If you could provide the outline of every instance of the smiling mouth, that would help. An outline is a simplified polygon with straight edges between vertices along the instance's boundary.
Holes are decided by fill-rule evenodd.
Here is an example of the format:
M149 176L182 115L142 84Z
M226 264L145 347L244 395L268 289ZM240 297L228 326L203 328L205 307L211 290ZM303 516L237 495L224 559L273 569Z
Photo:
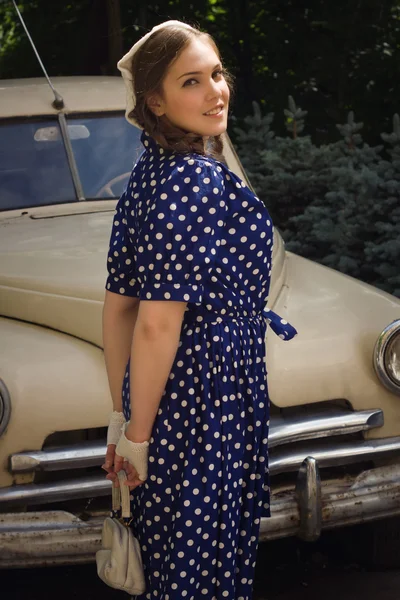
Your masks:
M204 112L204 116L211 116L218 115L218 114L222 113L224 107L223 106L219 106L205 113Z

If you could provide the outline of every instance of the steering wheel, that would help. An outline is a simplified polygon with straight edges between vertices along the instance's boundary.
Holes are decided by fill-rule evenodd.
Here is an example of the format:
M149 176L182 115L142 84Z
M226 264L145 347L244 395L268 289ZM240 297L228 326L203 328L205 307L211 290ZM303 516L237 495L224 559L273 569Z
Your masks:
M113 192L112 187L114 185L121 182L124 179L129 177L130 176L130 172L126 172L126 173L121 174L111 179L101 187L98 191L95 196L97 198L104 196L106 194L113 197L117 197L118 195Z

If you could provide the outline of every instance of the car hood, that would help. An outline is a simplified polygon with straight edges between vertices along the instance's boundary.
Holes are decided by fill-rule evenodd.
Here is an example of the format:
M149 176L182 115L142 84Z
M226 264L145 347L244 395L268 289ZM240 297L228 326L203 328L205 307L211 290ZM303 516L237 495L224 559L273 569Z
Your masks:
M26 215L0 220L0 315L44 325L100 345L101 335L101 307L103 302L106 273L106 256L115 202L101 206L78 206L73 213L71 207L59 208L52 211L40 209L30 211Z
M47 326L61 332L67 333L101 346L101 316L106 276L106 257L116 201L103 201L89 204L83 203L62 207L47 207L8 217L3 216L0 220L0 315ZM270 302L276 297L284 278L285 250L280 236L276 233L274 243L274 265L271 285Z

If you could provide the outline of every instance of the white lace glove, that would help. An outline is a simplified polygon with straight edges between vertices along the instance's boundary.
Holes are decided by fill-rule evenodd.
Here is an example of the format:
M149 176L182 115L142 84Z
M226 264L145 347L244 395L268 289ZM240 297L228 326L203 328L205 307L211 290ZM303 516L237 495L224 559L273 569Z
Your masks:
M113 444L117 445L122 433L122 427L126 422L123 412L113 411L111 415L107 433L107 447L109 444Z
M124 458L136 469L139 479L143 481L147 480L148 468L148 452L149 442L147 441L141 443L133 442L127 439L125 433L126 428L129 424L129 421L122 426L122 433L116 448L116 454Z

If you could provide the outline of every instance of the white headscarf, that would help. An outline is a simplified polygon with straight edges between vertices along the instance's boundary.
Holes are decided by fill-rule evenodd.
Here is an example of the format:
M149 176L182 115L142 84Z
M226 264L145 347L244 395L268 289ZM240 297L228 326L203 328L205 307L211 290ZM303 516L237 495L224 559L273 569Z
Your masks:
M137 41L125 55L118 61L117 66L122 75L126 90L126 107L125 116L128 122L137 127L143 129L135 119L127 115L136 107L136 97L134 89L134 85L133 76L131 71L132 59L134 55L138 50L154 32L165 27L172 26L181 26L193 31L194 28L183 22L175 20L168 20L156 26L149 32Z

